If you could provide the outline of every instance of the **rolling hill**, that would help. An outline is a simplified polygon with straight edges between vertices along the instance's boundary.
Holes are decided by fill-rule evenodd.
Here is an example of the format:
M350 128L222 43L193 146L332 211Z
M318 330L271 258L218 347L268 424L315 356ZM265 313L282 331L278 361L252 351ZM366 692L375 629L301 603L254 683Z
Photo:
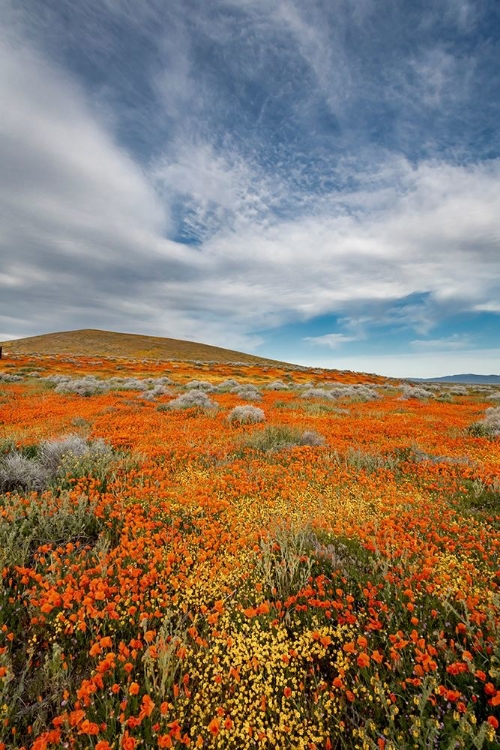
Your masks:
M162 361L175 359L182 360L253 363L260 364L276 363L276 361L219 347L183 340L135 334L118 333L93 329L80 330L51 333L0 343L3 348L5 356L20 354L40 354L148 359Z

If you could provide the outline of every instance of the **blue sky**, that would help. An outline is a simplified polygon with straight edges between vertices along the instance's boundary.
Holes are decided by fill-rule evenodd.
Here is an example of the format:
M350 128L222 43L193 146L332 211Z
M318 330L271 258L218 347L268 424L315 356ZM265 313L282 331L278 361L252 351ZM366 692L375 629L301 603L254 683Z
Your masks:
M0 124L0 340L76 328L96 328L190 339L301 363L401 376L436 376L459 372L500 373L500 6L497 0L308 0L84 0L0 0L0 94L4 112Z

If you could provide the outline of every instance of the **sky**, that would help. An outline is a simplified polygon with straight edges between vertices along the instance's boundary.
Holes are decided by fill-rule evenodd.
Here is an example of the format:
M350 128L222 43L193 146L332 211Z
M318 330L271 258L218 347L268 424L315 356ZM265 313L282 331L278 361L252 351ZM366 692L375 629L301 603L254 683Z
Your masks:
M429 377L468 372L500 375L500 5L496 0L109 0L0 0L0 341L62 330L93 328L193 340L301 364L406 377Z

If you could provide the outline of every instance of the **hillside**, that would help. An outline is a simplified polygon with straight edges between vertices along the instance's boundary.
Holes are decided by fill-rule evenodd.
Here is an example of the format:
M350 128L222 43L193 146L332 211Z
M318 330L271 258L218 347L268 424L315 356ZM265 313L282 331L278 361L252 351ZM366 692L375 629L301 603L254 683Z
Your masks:
M223 348L184 340L135 334L129 334L89 329L51 333L0 343L4 351L4 355L37 354L84 356L113 357L133 359L150 359L160 361L176 359L209 362L235 362L263 364L276 362L268 359Z

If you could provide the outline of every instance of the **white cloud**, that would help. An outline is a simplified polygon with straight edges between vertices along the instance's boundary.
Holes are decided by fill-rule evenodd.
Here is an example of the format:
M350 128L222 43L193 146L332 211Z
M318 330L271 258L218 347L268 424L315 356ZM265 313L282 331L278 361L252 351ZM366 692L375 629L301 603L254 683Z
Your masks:
M441 352L448 350L465 350L472 345L471 337L466 334L453 334L450 336L436 339L420 340L412 340L409 345L418 350L429 350Z
M495 301L474 305L473 310L480 312L500 313L500 303Z

